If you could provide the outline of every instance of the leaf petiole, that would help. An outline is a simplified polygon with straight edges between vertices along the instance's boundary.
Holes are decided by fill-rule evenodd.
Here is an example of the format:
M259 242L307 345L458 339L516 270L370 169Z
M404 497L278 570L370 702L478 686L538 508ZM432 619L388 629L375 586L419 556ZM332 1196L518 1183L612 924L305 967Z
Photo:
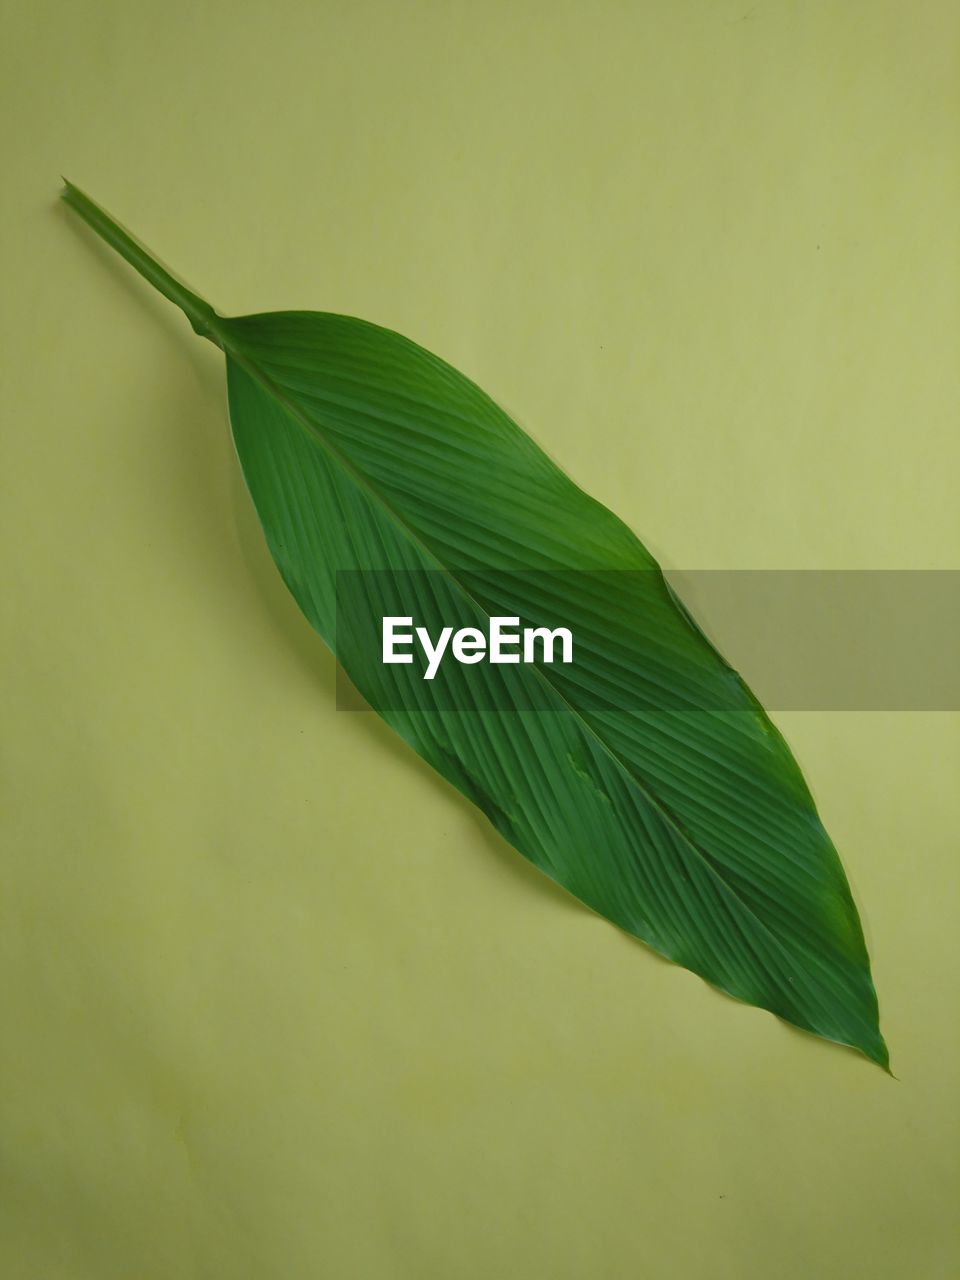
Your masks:
M102 239L114 249L166 298L176 304L184 313L197 334L210 340L222 349L223 345L218 316L213 308L165 269L148 250L126 231L108 214L71 182L65 179L61 197Z

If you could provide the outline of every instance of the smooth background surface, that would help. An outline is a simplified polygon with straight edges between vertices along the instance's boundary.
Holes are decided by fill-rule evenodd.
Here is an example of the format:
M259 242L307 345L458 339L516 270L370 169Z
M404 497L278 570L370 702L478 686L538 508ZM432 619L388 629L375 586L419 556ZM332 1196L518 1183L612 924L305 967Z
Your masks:
M339 4L19 1L4 5L2 263L3 844L0 859L0 1273L12 1280L545 1278L947 1277L957 1272L958 717L932 714L781 714L851 876L869 938L897 1083L859 1058L789 1030L648 954L538 878L370 715L335 712L333 663L288 602L265 554L230 453L219 355L54 203L61 171L88 190L223 311L310 307L352 312L399 329L450 359L505 403L579 482L622 514L669 564L681 567L959 567L958 9L948 2Z

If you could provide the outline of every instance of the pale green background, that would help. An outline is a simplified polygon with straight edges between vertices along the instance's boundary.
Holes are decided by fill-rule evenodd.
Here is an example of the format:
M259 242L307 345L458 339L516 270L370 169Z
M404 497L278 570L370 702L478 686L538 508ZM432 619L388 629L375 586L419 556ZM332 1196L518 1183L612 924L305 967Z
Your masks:
M2 75L3 852L0 903L0 1272L6 1280L308 1280L534 1280L945 1277L957 1274L958 716L896 714L780 715L847 865L867 930L897 1082L856 1056L791 1031L655 958L530 872L469 807L370 716L335 711L333 662L286 598L264 551L230 451L219 357L54 202L61 172L88 190L224 311L301 307L349 311L399 329L450 359L504 402L579 482L626 518L669 565L684 567L958 567L959 9L953 2L441 3L15 2L4 4Z

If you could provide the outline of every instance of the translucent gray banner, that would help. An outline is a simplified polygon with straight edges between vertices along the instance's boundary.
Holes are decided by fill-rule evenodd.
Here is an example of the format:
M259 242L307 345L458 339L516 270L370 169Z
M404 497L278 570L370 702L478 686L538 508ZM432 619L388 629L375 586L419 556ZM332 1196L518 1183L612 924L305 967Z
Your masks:
M672 694L668 677L652 677L670 666L660 645L670 643L669 617L675 596L690 617L687 633L698 628L768 710L960 710L960 570L716 570L656 571L457 571L457 583L467 583L469 603L445 572L342 572L337 575L337 641L340 657L365 691L362 699L342 667L338 669L337 706L357 710L372 703L379 709L425 710L464 705L465 692L477 707L519 710L540 705L537 697L516 692L532 683L512 676L517 666L459 665L449 649L430 682L423 679L429 663L416 640L405 648L412 661L382 680L383 616L408 617L435 635L442 623L453 628L481 627L490 613L519 617L521 625L569 628L574 641L571 664L537 662L553 684L577 683L581 701L588 671L595 672L609 638L619 646L622 680L615 662L601 705L653 710L728 710L741 704L718 679ZM651 667L650 685L629 669ZM609 635L595 629L609 607ZM640 646L619 643L632 634L641 638Z

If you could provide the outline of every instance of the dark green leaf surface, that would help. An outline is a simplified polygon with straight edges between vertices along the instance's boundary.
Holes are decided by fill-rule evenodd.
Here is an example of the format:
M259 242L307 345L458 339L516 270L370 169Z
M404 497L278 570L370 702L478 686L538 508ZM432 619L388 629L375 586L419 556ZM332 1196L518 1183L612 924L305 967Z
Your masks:
M276 313L225 320L172 279L82 194L68 186L66 200L226 352L231 426L243 471L277 567L301 608L364 696L425 760L480 807L512 846L594 910L724 991L888 1065L863 936L842 867L787 746L750 693L678 605L648 552L620 520L577 488L485 393L441 360L396 334L357 319L322 313ZM577 640L577 662L566 666L451 666L431 685L416 666L389 666L353 638L350 619L337 612L337 572L368 570L373 613L410 613L433 634L449 623L483 625L489 615L517 615L528 625L569 626ZM402 609L391 598L391 581L404 586Z

